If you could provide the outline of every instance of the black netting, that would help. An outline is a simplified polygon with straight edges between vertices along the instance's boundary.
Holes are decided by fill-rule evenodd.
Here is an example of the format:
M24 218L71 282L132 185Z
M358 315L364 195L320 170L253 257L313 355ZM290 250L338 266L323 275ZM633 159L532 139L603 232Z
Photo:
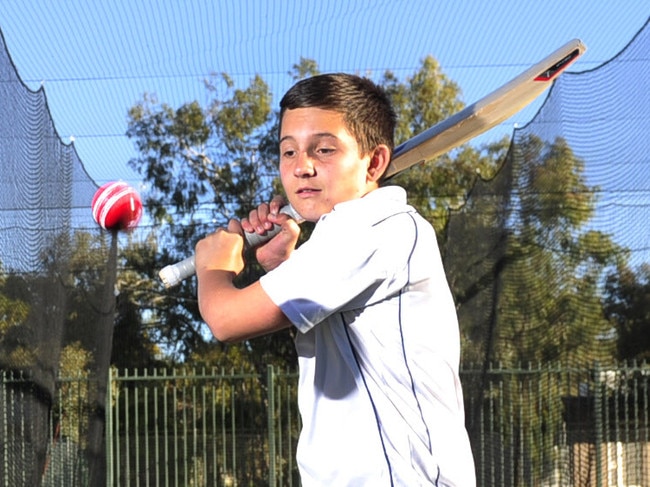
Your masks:
M57 133L48 108L44 90L31 91L20 80L4 43L4 39L0 38L0 160L2 164L2 177L0 181L0 207L2 222L0 230L0 258L5 269L21 272L43 271L43 252L50 247L55 237L75 229L92 227L88 211L89 202L97 186L86 172L73 146L64 144Z
M584 73L567 73L555 81L538 113L527 126L515 129L510 149L497 174L488 181L478 180L463 208L451 213L443 251L448 277L456 298L463 340L464 386L468 418L480 479L493 479L493 485L527 485L533 479L561 478L559 485L584 485L588 478L594 480L607 469L594 458L617 445L642 450L648 437L647 422L634 423L629 417L647 413L647 383L630 377L648 372L616 372L616 361L630 360L617 347L618 331L602 311L608 276L647 265L650 252L650 81L650 30L646 24L624 50L604 65ZM618 468L638 469L634 485L646 485L649 479L643 454L625 452L610 473ZM552 462L567 463L555 472L543 470ZM593 371L576 378L569 375L575 370ZM619 423L624 411L629 414L627 422ZM545 372L540 372L548 363L553 365ZM513 442L505 447L504 438Z
M477 182L463 208L450 215L444 261L457 302L463 331L465 363L500 363L515 364L560 361L573 364L607 360L614 356L615 338L610 324L602 315L601 297L605 278L624 262L632 269L646 263L650 246L650 202L650 149L648 119L650 83L647 54L650 50L650 29L643 29L619 55L597 69L581 73L567 73L556 80L540 110L527 126L515 130L509 153L494 179Z
M115 252L111 252L110 236L102 235L93 223L89 206L97 186L86 172L73 146L62 143L52 120L44 90L32 91L20 79L0 35L0 194L0 369L2 388L0 392L0 477L4 485L35 486L48 477L52 449L63 419L52 414L60 393L55 384L61 368L74 369L76 374L85 374L92 385L88 387L84 397L86 419L72 436L66 434L65 442L82 452L84 472L101 471L101 464L93 464L94 458L103 461L102 421L104 402L102 392L109 363L113 317ZM84 316L72 316L70 304L72 300L88 302ZM78 258L81 252L94 252L97 266L89 269L87 260ZM94 282L95 291L79 294L81 280Z

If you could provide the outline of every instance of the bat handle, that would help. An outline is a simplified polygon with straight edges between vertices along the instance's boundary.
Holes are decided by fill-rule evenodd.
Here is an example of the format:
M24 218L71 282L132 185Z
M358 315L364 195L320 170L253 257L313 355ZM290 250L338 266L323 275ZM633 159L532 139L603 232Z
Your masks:
M191 256L177 263L169 265L159 271L159 276L166 288L170 288L179 284L185 279L194 275L196 271L195 264L195 257ZM269 240L279 233L281 229L281 225L274 225L274 227L262 235L255 233L245 233L245 244L246 248L253 248ZM299 223L303 221L302 217L288 204L279 211L288 215Z
M191 256L177 263L166 266L159 271L159 277L167 289L173 287L181 283L185 279L195 274L195 257Z

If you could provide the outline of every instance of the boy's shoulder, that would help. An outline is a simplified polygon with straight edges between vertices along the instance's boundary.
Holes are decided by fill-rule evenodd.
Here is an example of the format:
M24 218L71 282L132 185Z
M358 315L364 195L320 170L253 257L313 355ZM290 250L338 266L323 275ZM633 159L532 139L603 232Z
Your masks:
M395 230L394 238L398 236L399 229L398 216L405 216L403 225L415 221L418 227L422 224L430 225L413 207L408 204L405 190L398 186L386 186L372 191L361 198L338 204L329 214L323 216L317 225L323 231L330 231L341 235L352 234L359 235L360 228L370 228L385 223L392 223L398 226Z

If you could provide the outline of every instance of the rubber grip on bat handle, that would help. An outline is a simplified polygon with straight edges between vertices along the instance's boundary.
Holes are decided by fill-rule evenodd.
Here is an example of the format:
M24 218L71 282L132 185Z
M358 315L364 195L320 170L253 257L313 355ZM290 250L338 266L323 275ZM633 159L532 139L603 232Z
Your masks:
M166 288L174 287L179 284L185 279L194 275L196 271L195 264L195 257L191 256L177 263L169 265L159 271L159 276ZM275 225L263 235L245 232L245 244L247 248L254 247L269 240L279 233L281 229L281 225ZM288 215L294 219L299 223L303 221L299 214L288 204L279 211Z

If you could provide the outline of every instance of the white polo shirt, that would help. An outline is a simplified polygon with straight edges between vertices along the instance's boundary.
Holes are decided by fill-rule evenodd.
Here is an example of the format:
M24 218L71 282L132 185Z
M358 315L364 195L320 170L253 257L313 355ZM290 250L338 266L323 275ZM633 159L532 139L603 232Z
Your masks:
M433 228L406 201L406 192L400 187L385 187L374 191L362 198L338 205L318 222L310 239L292 254L287 261L260 279L263 289L299 330L296 340L300 371L298 399L303 424L297 455L303 486L475 486L474 466L464 420L462 393L458 375L460 339L455 308L442 265Z

